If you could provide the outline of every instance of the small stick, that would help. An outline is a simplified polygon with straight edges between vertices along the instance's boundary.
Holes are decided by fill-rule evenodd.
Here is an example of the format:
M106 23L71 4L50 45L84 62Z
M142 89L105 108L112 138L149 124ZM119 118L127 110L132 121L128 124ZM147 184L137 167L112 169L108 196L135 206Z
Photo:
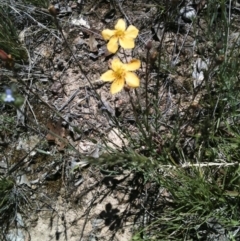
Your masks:
M60 111L64 109L76 96L78 94L80 90L78 88L69 98L67 101L68 102L66 102L58 109L56 110L59 111Z

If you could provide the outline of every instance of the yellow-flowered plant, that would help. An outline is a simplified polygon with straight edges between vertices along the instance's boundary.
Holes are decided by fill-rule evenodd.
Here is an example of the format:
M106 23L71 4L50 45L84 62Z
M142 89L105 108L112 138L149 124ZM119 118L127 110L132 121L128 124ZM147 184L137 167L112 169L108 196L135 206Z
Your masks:
M104 81L111 82L112 82L112 84L110 90L111 94L114 94L122 90L125 84L125 83L130 87L135 88L139 86L140 82L140 81L137 75L130 71L134 71L140 68L141 63L139 60L135 59L126 64L121 62L119 59L113 59L113 60L111 64L111 70L106 71L105 73L101 75L100 79Z
M118 42L122 48L126 49L130 49L134 48L135 45L134 41L138 34L139 30L135 27L132 25L130 25L126 30L126 24L124 20L120 18L115 26L115 30L106 29L102 31L102 35L104 39L105 40L109 40L108 44L107 45L107 50L108 48L109 52L114 53L118 50Z

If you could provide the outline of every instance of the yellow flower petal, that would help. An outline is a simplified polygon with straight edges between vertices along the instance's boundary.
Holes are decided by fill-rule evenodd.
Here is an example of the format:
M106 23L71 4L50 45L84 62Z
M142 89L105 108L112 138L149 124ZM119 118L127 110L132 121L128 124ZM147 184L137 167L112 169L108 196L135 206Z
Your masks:
M122 90L124 86L124 79L116 79L112 84L110 90L111 94L114 94Z
M104 40L108 40L115 34L115 30L106 29L102 31L102 36Z
M125 64L124 65L124 69L127 71L134 71L140 68L141 63L140 61L136 59L132 59L129 63Z
M135 44L134 45L134 40L131 38L124 37L120 39L119 40L120 46L124 48L125 49L129 49L134 48Z
M137 36L139 31L135 26L131 25L130 25L125 32L126 37L135 39Z
M126 30L126 24L124 20L123 19L119 19L116 25L115 26L116 31L117 30L124 31Z
M114 80L115 79L115 75L114 72L115 71L109 70L107 71L103 74L101 75L100 79L104 81L109 81L110 82Z
M114 53L118 50L118 38L114 36L112 36L107 45L107 48L109 52Z
M125 78L127 85L134 88L139 87L140 81L138 77L135 73L130 72L126 72Z
M116 72L117 71L121 69L121 67L122 69L124 64L117 58L116 58L112 60L111 65L112 70Z

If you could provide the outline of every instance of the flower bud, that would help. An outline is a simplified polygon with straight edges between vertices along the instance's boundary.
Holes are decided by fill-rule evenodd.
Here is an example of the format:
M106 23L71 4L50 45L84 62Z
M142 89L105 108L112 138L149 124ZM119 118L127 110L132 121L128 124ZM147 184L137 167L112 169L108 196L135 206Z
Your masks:
M0 49L0 59L4 61L7 61L9 58L8 54L4 51Z
M217 65L219 65L223 63L225 59L224 55L218 55L220 56L216 56L215 61Z
M48 9L49 13L54 17L56 17L58 15L59 11L60 10L56 9L53 5L50 5Z
M131 87L126 84L124 85L124 89L127 93L128 92L131 90Z
M151 51L150 56L150 62L153 63L155 62L157 58L159 53L158 53L157 49L153 49L155 50Z
M5 62L5 67L9 69L12 69L14 65L14 60L11 55L12 54L8 54L4 51L0 49L0 59Z
M145 46L146 49L149 50L152 48L152 41L148 41L146 45Z

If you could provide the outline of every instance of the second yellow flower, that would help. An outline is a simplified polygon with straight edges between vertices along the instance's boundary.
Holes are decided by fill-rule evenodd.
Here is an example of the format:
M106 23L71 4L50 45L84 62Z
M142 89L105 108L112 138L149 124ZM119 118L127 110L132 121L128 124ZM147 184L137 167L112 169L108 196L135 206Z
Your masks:
M104 81L111 82L113 82L111 86L110 92L113 94L117 93L117 92L121 91L125 84L125 80L128 86L134 88L138 87L140 85L140 81L137 75L136 74L131 72L136 70L140 68L141 63L139 60L135 59L126 64L122 63L119 59L113 59L112 63L111 64L111 70L106 71L105 73L101 75L100 79Z

